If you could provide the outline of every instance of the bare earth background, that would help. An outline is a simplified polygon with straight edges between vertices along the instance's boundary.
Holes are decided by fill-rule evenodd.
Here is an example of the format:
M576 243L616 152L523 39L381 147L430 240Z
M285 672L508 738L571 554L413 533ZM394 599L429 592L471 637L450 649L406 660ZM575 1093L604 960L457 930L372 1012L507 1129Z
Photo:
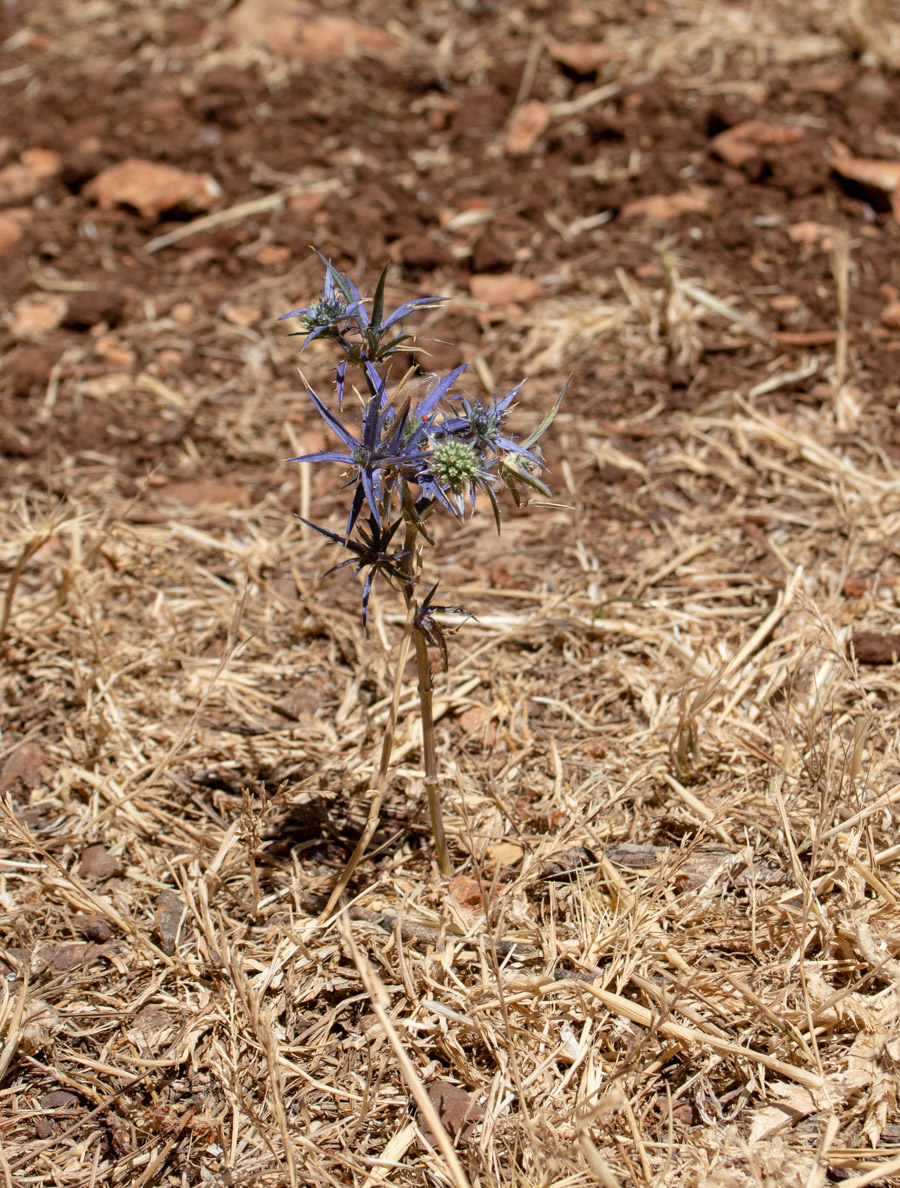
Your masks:
M0 994L0 1185L117 1185L745 1185L900 1184L900 780L897 611L900 580L900 21L890 0L606 0L323 4L10 0L0 9L0 683L2 990ZM338 523L333 467L307 473L282 459L326 444L277 314L316 298L322 277L312 243L368 288L389 258L393 299L440 293L451 301L417 325L416 365L440 372L468 359L471 394L502 392L527 375L519 424L526 428L573 375L547 450L556 502L510 513L499 541L488 514L440 529L442 596L477 613L452 640L450 670L438 678L439 740L456 877L442 881L430 859L411 682L382 823L339 921L316 918L360 831L390 693L400 608L387 592L376 597L367 641L349 571L320 580L337 556L293 516ZM311 348L303 371L324 393L330 358Z

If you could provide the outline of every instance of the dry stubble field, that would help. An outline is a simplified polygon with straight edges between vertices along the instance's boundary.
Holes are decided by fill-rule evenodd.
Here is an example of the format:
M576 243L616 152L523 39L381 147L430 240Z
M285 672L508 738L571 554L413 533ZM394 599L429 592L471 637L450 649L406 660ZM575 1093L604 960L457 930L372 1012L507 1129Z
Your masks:
M892 5L871 0L600 0L330 5L11 1L0 14L0 450L0 788L3 792L0 1185L457 1185L852 1185L900 1183L900 894L897 613L900 584L900 25ZM418 323L414 364L440 373L468 359L471 394L501 392L524 377L522 427L573 377L546 452L556 499L510 513L499 541L488 514L440 528L441 593L476 612L452 639L449 670L437 678L438 731L455 877L437 875L425 823L412 670L381 825L337 918L318 915L359 834L390 695L401 605L382 590L364 638L354 581L320 576L336 558L293 514L339 524L333 471L284 465L283 458L326 445L277 314L315 298L321 278L312 243L369 289L388 258L392 299L438 293L450 302ZM304 373L324 392L330 359L311 348Z

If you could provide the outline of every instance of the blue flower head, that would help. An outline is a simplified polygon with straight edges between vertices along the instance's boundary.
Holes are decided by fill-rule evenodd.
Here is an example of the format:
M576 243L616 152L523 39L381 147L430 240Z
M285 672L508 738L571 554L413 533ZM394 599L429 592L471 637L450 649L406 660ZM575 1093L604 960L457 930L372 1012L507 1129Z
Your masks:
M331 264L327 263L326 274L321 297L314 305L294 309L282 315L278 320L283 320L294 317L302 318L301 329L293 333L305 335L304 349L312 341L319 337L340 338L343 330L354 319L366 318L361 296L349 287L351 283L337 274ZM340 284L339 279L346 283Z
M326 270L322 293L316 304L291 310L284 318L300 317L304 346L319 337L333 341L341 353L335 372L336 412L307 385L309 401L338 442L334 448L294 457L288 461L340 463L345 473L344 488L351 491L344 535L313 524L314 529L352 553L347 563L364 573L363 618L365 622L373 579L379 573L390 583L402 582L408 599L415 584L409 547L397 551L391 542L400 524L432 545L426 522L441 507L459 519L475 506L477 493L482 491L490 502L498 532L501 523L497 491L505 483L519 505L522 486L549 496L550 492L539 476L543 466L537 442L557 414L563 395L537 428L521 442L509 433L504 422L522 385L486 402L453 393L465 365L432 380L421 398L401 394L404 384L389 388L385 364L402 348L407 336L392 334L396 325L412 311L437 304L440 298L425 297L406 302L387 314L384 309L386 269L381 273L369 309L353 283L320 254ZM348 379L354 370L360 377L363 404L360 425L351 428L342 414ZM418 611L417 629L444 652L443 635L433 616L431 605L433 589Z
M301 317L301 328L293 333L306 337L302 349L317 338L323 337L335 340L353 365L367 369L375 363L386 361L401 350L409 336L401 334L385 340L387 332L415 310L440 304L443 299L434 297L418 298L401 304L397 309L385 314L384 302L387 267L383 270L373 296L371 316L367 311L362 297L349 277L339 272L321 253L316 251L327 269L321 297L314 305L296 308L282 315L279 320Z
M380 528L384 516L388 515L392 492L392 480L415 477L424 462L422 443L425 426L424 422L407 434L407 414L396 417L392 408L383 400L384 380L365 405L361 430L358 437L335 416L311 388L307 389L309 397L320 416L345 446L345 450L326 450L287 459L291 461L343 463L352 473L347 485L355 485L346 531L349 537L365 502L374 521Z

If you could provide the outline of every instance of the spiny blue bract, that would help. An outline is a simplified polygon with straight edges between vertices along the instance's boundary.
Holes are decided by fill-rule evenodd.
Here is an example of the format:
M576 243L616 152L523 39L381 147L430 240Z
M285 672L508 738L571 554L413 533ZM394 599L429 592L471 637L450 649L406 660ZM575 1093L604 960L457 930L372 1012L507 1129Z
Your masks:
M341 356L335 372L336 413L309 386L306 393L325 424L340 442L340 447L291 458L287 461L340 462L348 479L343 487L350 490L345 536L315 524L309 525L353 554L339 566L355 563L357 573L368 569L363 588L363 619L365 623L373 578L378 572L389 582L403 581L409 572L406 553L390 548L398 528L404 523L431 543L425 522L439 506L462 518L467 502L474 510L477 491L484 491L491 504L498 531L501 522L496 487L505 483L519 505L524 485L548 497L550 492L538 475L543 466L537 442L557 414L565 389L538 427L521 442L505 430L504 422L521 385L485 404L453 391L466 365L433 379L424 396L415 401L402 383L390 390L383 365L405 348L409 335L388 333L413 311L442 304L443 298L427 297L411 300L385 315L384 298L387 267L383 269L371 301L371 312L352 281L318 253L326 269L322 295L314 305L296 308L281 317L300 319L303 348L318 337L333 341ZM341 418L346 382L350 368L359 372L363 408L360 426L354 430Z

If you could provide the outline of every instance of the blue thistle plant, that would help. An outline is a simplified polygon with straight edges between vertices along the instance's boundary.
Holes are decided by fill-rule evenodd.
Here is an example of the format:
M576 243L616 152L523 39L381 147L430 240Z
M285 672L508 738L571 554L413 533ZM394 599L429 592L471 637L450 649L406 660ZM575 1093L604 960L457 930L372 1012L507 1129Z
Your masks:
M391 387L388 364L408 347L409 335L396 332L401 321L416 311L441 305L443 298L425 297L405 302L387 314L384 307L387 267L381 272L369 308L350 278L340 273L321 253L317 253L326 269L321 297L312 305L293 309L279 319L300 318L301 351L316 338L333 342L339 356L335 372L335 411L307 385L310 402L338 443L338 447L291 458L291 462L331 462L342 466L350 499L344 535L305 520L309 526L352 555L332 569L354 564L357 575L365 572L362 590L362 620L365 627L373 582L377 575L401 591L408 611L401 655L414 643L418 662L426 787L438 860L443 874L451 871L441 816L434 740L431 670L427 648L434 647L447 667L446 630L435 617L437 612L469 614L461 608L434 605L437 582L422 599L417 593L422 573L422 542L434 545L427 522L441 508L460 520L475 507L477 494L482 491L490 502L498 532L502 529L498 493L506 486L519 507L527 488L546 497L551 493L540 476L544 466L538 442L558 413L565 389L534 431L519 441L504 424L521 385L486 403L454 390L466 369L464 365L432 380L423 396L414 401L409 384L410 371ZM386 741L375 796L365 831L331 898L330 911L361 858L376 826L390 754ZM358 428L349 424L343 410L347 385L357 375L363 408ZM394 544L402 527L402 546ZM393 738L393 723L385 736Z

